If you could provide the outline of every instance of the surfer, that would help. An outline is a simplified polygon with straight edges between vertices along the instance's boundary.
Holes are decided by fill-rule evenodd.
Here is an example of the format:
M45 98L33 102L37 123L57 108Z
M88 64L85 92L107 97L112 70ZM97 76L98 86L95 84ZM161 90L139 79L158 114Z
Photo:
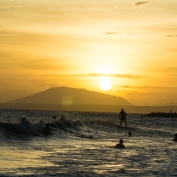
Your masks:
M176 137L173 139L173 141L177 141L177 134L176 132L174 136Z
M120 122L120 127L122 125L122 121L124 121L127 128L127 124L126 119L127 115L123 108L122 109L119 114Z
M116 144L115 148L125 148L125 146L123 144L124 141L121 139L119 142L119 144Z
M43 135L49 135L50 134L52 129L49 127L49 124L46 124L46 126L43 130Z
M56 118L56 116L52 116L52 118L56 121L57 116Z

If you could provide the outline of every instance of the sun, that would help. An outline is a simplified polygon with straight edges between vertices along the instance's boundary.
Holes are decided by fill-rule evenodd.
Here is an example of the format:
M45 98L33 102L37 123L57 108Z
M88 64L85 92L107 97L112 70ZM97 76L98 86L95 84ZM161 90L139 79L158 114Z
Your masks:
M112 84L109 78L107 77L105 77L101 79L99 83L100 90L101 89L105 91L110 90L110 89L112 86Z

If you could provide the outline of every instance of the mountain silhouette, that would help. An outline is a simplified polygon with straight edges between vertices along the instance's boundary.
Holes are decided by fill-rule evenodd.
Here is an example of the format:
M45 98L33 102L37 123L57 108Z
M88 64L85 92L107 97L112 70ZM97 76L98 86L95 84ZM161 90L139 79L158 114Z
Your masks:
M103 105L120 105L131 106L132 104L126 100L120 97L113 96L106 94L94 91L90 91L85 89L81 89L65 87L54 87L44 91L25 97L20 99L16 99L8 102L8 103L12 103L31 104L48 104L77 105Z

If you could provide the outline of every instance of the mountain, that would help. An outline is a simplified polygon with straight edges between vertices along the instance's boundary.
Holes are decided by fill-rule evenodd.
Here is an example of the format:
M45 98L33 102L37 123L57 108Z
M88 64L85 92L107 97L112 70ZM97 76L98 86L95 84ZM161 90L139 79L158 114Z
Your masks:
M98 92L86 90L87 89L81 89L65 87L54 87L49 89L23 98L10 101L7 103L11 103L30 104L51 104L70 105L124 105L131 106L132 104L126 100L120 97L113 96L106 94Z

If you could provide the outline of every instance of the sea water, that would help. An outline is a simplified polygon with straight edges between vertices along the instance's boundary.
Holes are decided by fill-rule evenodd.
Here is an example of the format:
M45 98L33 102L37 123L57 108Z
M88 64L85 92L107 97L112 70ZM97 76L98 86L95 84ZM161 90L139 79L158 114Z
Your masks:
M177 130L177 118L148 117L137 114L128 114L127 120L128 128L126 128L123 122L122 127L118 126L119 122L118 113L75 112L43 111L21 110L0 110L0 176L40 177L57 176L107 176L122 176L126 177L135 176L177 176L177 157L176 152L177 146L177 142L172 141ZM116 149L115 146L122 138L124 141L125 149ZM49 124L52 132L48 135L43 135L45 124ZM128 131L132 131L132 137L128 136Z

